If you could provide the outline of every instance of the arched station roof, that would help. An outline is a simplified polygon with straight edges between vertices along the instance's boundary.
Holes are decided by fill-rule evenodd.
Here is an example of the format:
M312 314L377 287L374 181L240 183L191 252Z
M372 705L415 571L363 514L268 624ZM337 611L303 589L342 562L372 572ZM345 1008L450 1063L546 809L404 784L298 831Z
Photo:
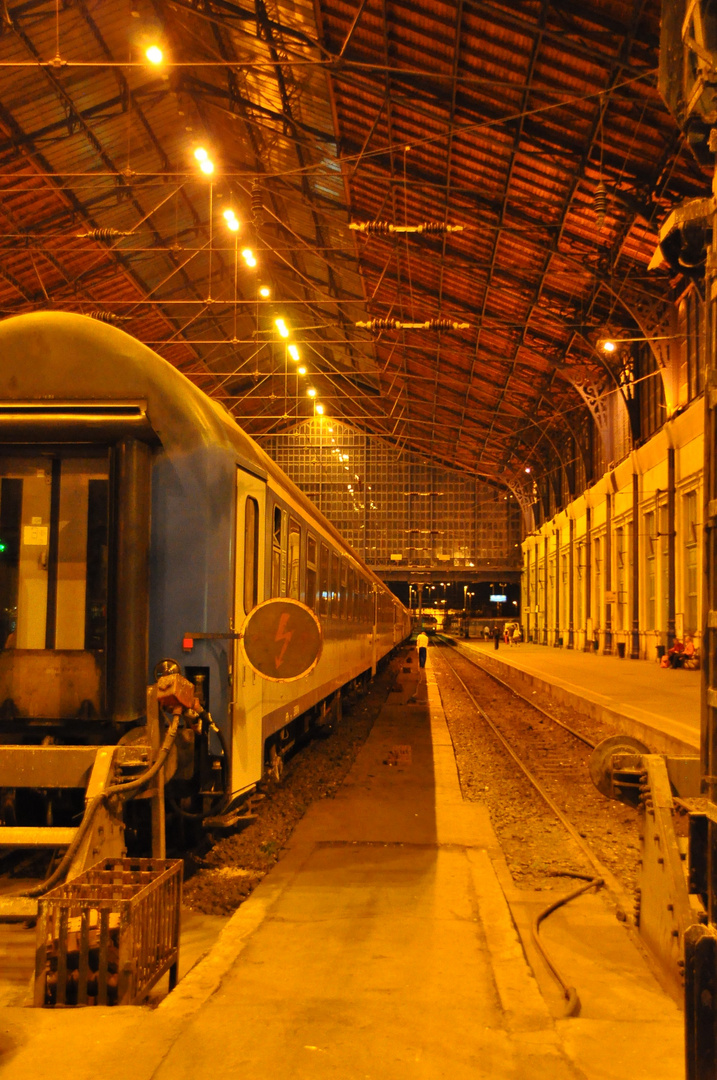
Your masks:
M562 467L586 450L599 425L595 404L605 392L620 392L620 361L600 351L605 336L664 337L682 281L648 268L661 224L680 200L709 194L709 180L660 97L657 78L660 13L659 0L330 0L120 0L108 4L86 0L1 0L0 16L0 314L53 309L83 313L116 324L149 345L230 409L252 436L281 433L316 407L306 395L310 383L326 411L436 462L474 473L530 497L526 471ZM308 374L300 376L273 324L283 316ZM202 148L215 166L211 176L201 173L194 151ZM164 60L155 66L144 55L150 44L160 45ZM241 224L236 234L225 228L227 208ZM258 266L247 266L243 249L252 249Z

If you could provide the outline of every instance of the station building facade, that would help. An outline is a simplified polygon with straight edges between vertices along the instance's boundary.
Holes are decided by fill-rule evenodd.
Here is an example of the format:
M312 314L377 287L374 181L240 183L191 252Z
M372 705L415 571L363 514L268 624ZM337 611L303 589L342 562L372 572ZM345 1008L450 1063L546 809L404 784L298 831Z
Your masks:
M522 546L522 622L526 640L551 646L619 654L634 658L655 659L677 639L690 635L699 649L702 624L703 435L704 408L698 328L700 324L694 293L687 295L676 309L675 345L662 353L662 363L653 361L653 376L627 394L612 395L610 428L620 436L611 448L616 460L604 466L598 476L562 506L535 507ZM637 418L642 410L642 439L636 440L630 436L630 404Z

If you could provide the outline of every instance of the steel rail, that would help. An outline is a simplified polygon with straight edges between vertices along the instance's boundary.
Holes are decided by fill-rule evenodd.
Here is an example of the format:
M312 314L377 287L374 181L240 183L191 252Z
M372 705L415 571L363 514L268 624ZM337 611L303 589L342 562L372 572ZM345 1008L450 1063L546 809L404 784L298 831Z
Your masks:
M513 687L483 665L476 659L462 651L459 644L455 644L448 647L455 648L461 656L513 694L557 725L562 727L576 738L592 749L596 747L596 743L564 722L560 720L519 692Z
M614 875L597 857L571 822L560 809L542 784L521 759L518 754L475 698L451 662L446 656L446 662L470 699L477 713L486 723L505 749L581 850L603 880L608 890L613 896L627 917L631 902L621 884Z

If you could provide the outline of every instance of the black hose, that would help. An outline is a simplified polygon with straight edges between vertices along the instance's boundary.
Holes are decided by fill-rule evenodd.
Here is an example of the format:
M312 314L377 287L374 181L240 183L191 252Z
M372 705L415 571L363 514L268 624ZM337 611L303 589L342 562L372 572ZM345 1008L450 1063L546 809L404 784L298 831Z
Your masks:
M567 984L547 952L539 938L539 926L551 913L594 887L598 887L604 884L603 879L599 877L591 878L586 875L576 873L569 876L583 879L586 883L564 896L553 902L536 916L531 927L532 939L551 973L560 986L566 1002L564 1017L577 1016L581 1006L577 991L574 987Z
M218 804L205 811L194 812L183 809L179 803L173 798L168 799L169 804L178 815L185 819L199 821L211 816L218 816L226 812L234 797L234 792L228 791L221 796ZM226 763L229 761L228 747L222 731L215 723L209 712L205 710L198 710L199 717L208 724L210 728L218 737Z
M179 726L179 715L175 715L166 734L156 760L149 769L133 780L113 785L105 790L104 795L106 796L139 790L147 785L165 764L177 734Z
M93 820L95 814L100 804L104 798L104 794L100 794L93 799L86 809L79 827L65 854L53 873L44 881L21 895L29 897L38 897L49 891L65 874Z
M175 715L166 734L161 748L155 762L137 778L126 783L112 785L96 796L86 808L82 820L74 837L62 859L51 876L22 895L29 897L39 897L49 891L66 873L93 820L99 806L107 797L116 794L121 795L130 791L134 793L149 783L165 763L177 734L180 716Z

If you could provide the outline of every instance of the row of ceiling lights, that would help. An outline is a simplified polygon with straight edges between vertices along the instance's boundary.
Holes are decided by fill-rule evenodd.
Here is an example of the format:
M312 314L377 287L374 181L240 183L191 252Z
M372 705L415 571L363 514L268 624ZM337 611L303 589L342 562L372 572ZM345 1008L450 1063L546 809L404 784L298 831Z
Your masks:
M202 173L207 176L213 175L215 167L206 148L199 147L194 150L194 156ZM152 43L145 48L145 57L152 65L159 66L164 60L164 52L158 44ZM228 228L233 232L238 232L240 224L233 210L224 210L224 217ZM258 262L251 248L242 249L241 255L249 268L256 268ZM607 339L599 343L602 350L607 353L614 353L618 347L615 341ZM274 321L282 338L286 338L290 335L283 319L279 318ZM300 357L297 346L291 343L288 347L288 353L294 361L299 361ZM270 291L265 285L259 289L259 295L266 300L270 295ZM324 412L323 406L315 402L315 413L322 416ZM310 388L307 392L310 397L316 399L316 389ZM306 368L300 367L297 372L302 375L306 374ZM526 467L525 472L530 473L530 467Z
M207 150L203 147L197 147L194 151L194 156L199 165L201 172L210 177L214 171L214 165ZM228 207L223 212L225 223L230 232L237 234L241 226L235 211ZM244 247L241 252L242 257L249 268L254 269L258 266L257 259L251 247ZM281 338L285 340L290 337L290 331L283 317L277 317L273 322ZM314 400L314 414L322 417L325 411L324 406L316 400L317 390L310 386L307 391L307 396ZM294 362L299 363L301 356L296 343L290 342L287 345L287 353ZM271 294L269 287L264 285L258 289L258 295L263 299L268 299ZM297 368L297 374L303 376L307 374L307 368L302 365Z

